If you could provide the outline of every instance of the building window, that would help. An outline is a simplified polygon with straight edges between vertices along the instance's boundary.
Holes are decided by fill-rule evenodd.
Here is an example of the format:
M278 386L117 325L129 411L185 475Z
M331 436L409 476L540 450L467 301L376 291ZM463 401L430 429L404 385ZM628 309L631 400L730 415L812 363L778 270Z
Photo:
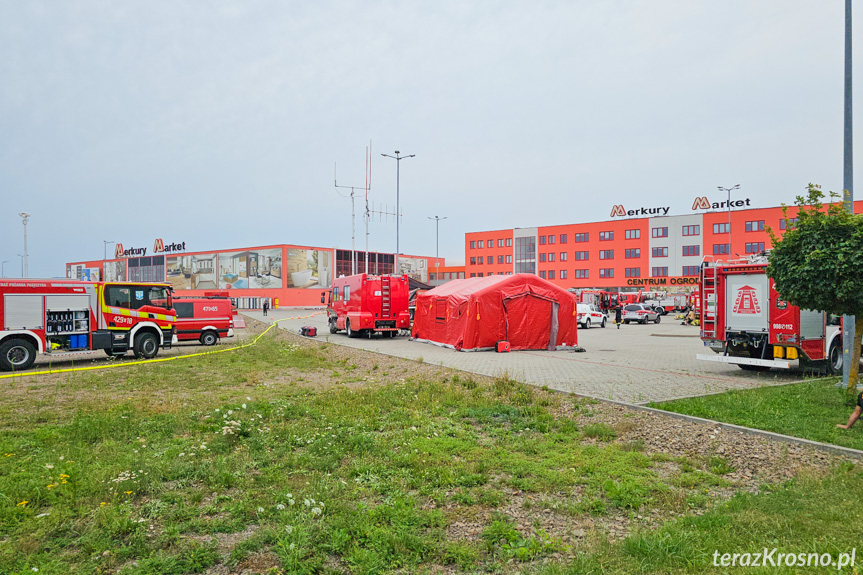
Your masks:
M566 234L561 234L560 237L560 243L562 244L566 244L568 241L568 235ZM561 279L565 279L564 275L563 277L562 275Z
M548 279L550 280L554 280L555 278L555 271L553 270L549 270L548 273Z
M614 259L614 250L600 250L599 255L599 259L602 260L607 260Z
M545 262L547 261L547 257L546 253L540 253L539 256L539 261L541 262Z
M695 236L700 234L700 225L690 225L682 227L682 236Z
M487 259L487 264L493 264L494 262L494 256L488 256Z
M682 276L699 276L699 266L683 266L682 271Z
M563 280L567 279L567 270L560 270L560 279Z
M492 239L488 239L486 244L489 249L490 247L490 249L494 247L494 240Z
M576 269L575 272L575 278L578 279L585 279L589 278L589 270L585 269Z
M476 265L476 257L470 257L470 265Z
M476 276L476 273L470 273L470 277L473 278L477 277Z
M484 241L482 240L478 240L477 243L477 249L482 249L483 247Z
M497 258L497 263L499 264L503 264L504 262L504 257L503 255L499 255Z
M713 244L713 254L716 255L728 254L730 252L729 248L729 244Z
M625 231L625 239L639 239L640 237L640 229L630 229Z
M668 237L668 227L658 227L656 228L652 228L652 237L655 238L664 237Z
M783 218L780 221L780 230L792 229L796 226L797 218L790 218L787 220Z
M690 245L682 247L682 256L696 256L700 255L700 245Z
M505 258L505 263L510 264L512 263L512 257L511 255L507 255Z
M713 224L713 233L716 234L725 233L729 233L729 224L727 223L723 223L719 224Z
M480 271L477 275L477 277L483 277L483 273L481 272Z
M546 245L546 236L539 236L539 245Z
M554 235L549 235L548 238L548 243L551 244L555 244L556 236Z
M612 268L603 268L599 270L600 272L600 278L613 278L614 276L614 269Z
M637 278L641 277L640 270L640 268L635 267L637 268L625 268L625 277L628 278Z
M652 257L656 258L661 257L668 257L668 247L653 247L651 253Z
M560 252L560 260L561 262L566 261L568 256L567 252Z
M668 277L668 267L653 267L651 273L651 277Z
M589 233L577 233L579 234L575 234L575 242L585 242L589 241Z
M532 274L536 272L536 240L534 236L516 238L514 248L515 254L514 273L530 273Z
M751 243L746 243L746 254L755 254L763 252L765 249L765 242L753 242Z
M575 258L577 261L588 260L589 258L589 252L587 251L579 251L575 252Z
M633 248L629 249L625 249L625 258L628 259L636 259L640 258L640 248Z
M555 254L556 253L552 252L548 254L548 261L550 262L554 262L555 260Z
M745 229L747 232L756 231L764 231L764 220L758 220L756 221L747 221L745 224Z
M471 241L470 244L470 249L476 249L476 241Z
M541 270L539 273L539 276L543 279L547 279L547 275L545 270Z
M604 232L600 232L600 238L599 236L600 241L610 241L614 239L614 232L612 231L606 231Z

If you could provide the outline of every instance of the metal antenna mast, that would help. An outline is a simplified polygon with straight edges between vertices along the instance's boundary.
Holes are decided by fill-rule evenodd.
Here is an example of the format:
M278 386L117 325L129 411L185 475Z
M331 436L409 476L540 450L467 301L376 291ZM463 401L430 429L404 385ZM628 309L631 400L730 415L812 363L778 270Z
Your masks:
M338 193L338 188L351 189L350 196L352 207L352 232L351 255L352 270L351 273L353 275L357 273L357 266L355 248L355 190L362 189L358 186L341 186L337 184L336 171L336 167L334 163L334 184ZM339 193L343 197L348 197L343 195Z

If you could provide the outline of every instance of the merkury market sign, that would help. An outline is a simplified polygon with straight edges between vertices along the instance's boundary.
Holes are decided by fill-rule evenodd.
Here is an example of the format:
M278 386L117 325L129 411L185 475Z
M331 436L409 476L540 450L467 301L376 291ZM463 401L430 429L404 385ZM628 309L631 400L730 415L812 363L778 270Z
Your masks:
M154 243L153 254L164 253L173 253L186 250L186 246L185 242L165 244L161 238L157 238ZM124 258L136 256L147 256L147 248L132 248L124 249L123 243L117 243L115 249L115 258Z
M670 206L650 207L642 207L631 210L626 210L623 205L614 205L611 211L610 217L658 216L667 216L670 210ZM710 202L706 196L695 198L691 208L693 211L700 210L713 210L731 208L749 207L752 201L748 198L732 201Z

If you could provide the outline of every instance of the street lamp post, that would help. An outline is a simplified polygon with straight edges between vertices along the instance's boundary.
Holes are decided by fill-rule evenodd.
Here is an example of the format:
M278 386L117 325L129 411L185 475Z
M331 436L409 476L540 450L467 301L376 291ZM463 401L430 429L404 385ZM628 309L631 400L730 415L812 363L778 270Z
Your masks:
M22 222L24 227L24 253L22 257L22 277L28 277L28 262L27 239L27 224L31 214L24 212L18 214L22 218Z
M407 158L415 157L415 155L400 156L400 152L396 149L394 157L387 154L381 154L382 156L398 160L397 161L397 195L396 216L397 238L395 260L395 274L399 275L399 224L400 219L399 198L399 185L400 175L399 171L400 161Z
M25 256L22 254L17 254L21 259L21 276L23 279L24 275L24 266Z
M852 88L852 0L845 0L845 55L844 78L844 101L843 174L844 206L847 212L854 213L853 200L853 124L852 119L853 111ZM843 382L846 388L852 383L856 384L856 382L850 382L851 361L855 335L855 315L843 315Z
M3 260L0 264L0 277L6 277L5 274L5 263L9 263L8 260Z
M731 191L736 190L740 188L740 183L734 186L729 188L718 186L718 190L722 191L726 191L728 195L727 205L728 209L728 254L729 260L731 253L731 238L732 240L731 231L731 202L730 204Z
M104 250L103 261L107 259L107 245L110 244L114 244L117 242L115 241L109 241L103 240L104 246Z
M439 283L440 279L439 274L439 221L448 218L446 217L433 216L435 217L427 217L430 219L435 220L436 224L436 279Z

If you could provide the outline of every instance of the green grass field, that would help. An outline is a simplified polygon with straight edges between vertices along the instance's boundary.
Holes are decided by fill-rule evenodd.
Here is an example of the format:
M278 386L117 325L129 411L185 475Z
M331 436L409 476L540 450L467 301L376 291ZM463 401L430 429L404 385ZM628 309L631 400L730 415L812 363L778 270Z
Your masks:
M755 389L734 391L702 397L650 404L651 407L784 434L807 439L863 450L863 420L850 430L836 428L837 423L845 424L856 404L856 396L850 397L844 388L837 388L835 377L796 384L780 386L766 386Z
M726 499L730 486L721 462L646 452L638 442L622 442L614 426L579 421L594 408L593 402L531 388L506 378L475 379L388 357L364 369L339 358L331 346L298 346L283 337L264 337L257 346L232 353L110 371L2 381L5 398L0 413L0 574L186 574L223 566L219 573L246 570L261 573L615 573L724 572L711 566L713 550L744 551L769 545L797 551L845 552L859 542L863 478L860 469L847 465ZM631 536L610 544L606 530L618 520L635 526ZM562 536L560 524L592 526L577 541ZM658 527L637 527L639 517L659 517ZM677 471L665 474L659 469L671 462Z

